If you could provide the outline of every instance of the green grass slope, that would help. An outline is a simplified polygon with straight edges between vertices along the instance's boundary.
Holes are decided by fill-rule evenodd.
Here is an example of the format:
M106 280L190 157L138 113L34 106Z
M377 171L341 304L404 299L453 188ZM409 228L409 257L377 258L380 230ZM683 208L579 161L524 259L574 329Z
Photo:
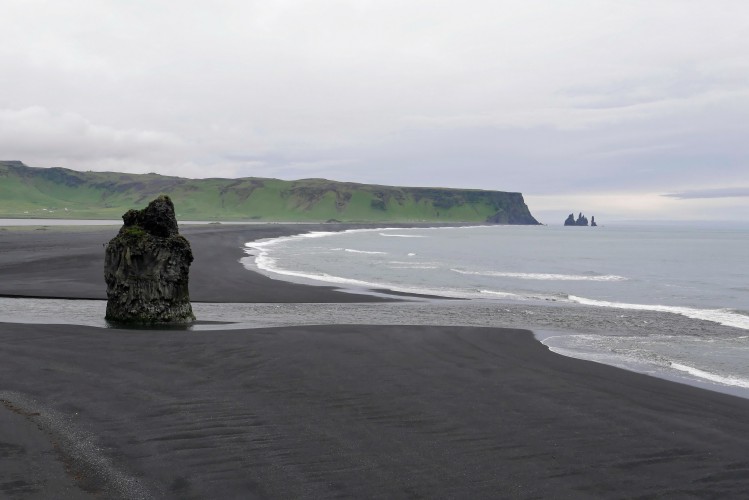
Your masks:
M504 224L537 224L520 193L458 189L395 187L338 182L321 179L306 179L295 181L259 178L221 179L190 179L152 174L129 174L110 172L82 172L60 168L33 168L16 161L0 161L0 217L9 218L25 217L93 219L102 218L118 219L126 210L143 207L160 193L168 194L174 202L180 220L267 221L418 222L488 222Z

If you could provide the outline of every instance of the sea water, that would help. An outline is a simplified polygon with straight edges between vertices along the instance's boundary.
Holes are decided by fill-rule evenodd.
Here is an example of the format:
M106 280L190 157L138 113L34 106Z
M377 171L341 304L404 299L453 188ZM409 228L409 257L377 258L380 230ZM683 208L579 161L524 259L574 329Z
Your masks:
M595 227L493 226L451 228L354 230L341 233L322 232L248 243L244 265L274 277L308 283L337 285L355 291L381 289L467 300L413 305L407 313L387 312L390 322L412 322L522 327L532 329L551 350L566 355L595 361L728 392L749 395L749 227L712 226L640 226L624 225ZM351 316L356 318L355 306L345 306Z

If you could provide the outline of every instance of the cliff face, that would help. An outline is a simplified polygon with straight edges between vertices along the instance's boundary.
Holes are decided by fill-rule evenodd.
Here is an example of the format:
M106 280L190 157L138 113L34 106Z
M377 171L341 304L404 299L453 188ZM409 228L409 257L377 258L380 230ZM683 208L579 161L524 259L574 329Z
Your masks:
M123 215L124 224L117 236L107 244L105 254L105 279L107 286L107 302L106 319L110 321L137 324L152 324L156 323L175 324L189 323L195 319L190 303L188 285L189 266L193 260L189 242L179 234L172 201L168 196L160 196L142 210L131 210Z
M532 215L525 202L521 193L501 193L505 196L496 196L491 200L497 210L494 214L488 217L485 222L496 224L525 225L538 225L539 223Z

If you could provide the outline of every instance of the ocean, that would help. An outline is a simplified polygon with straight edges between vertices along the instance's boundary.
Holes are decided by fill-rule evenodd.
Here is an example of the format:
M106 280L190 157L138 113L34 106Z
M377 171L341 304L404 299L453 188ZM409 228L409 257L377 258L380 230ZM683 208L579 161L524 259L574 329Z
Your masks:
M244 266L277 278L305 283L333 285L353 291L384 289L444 298L420 300L405 307L346 306L335 309L336 322L372 322L456 324L529 328L552 350L560 354L603 363L749 398L749 293L749 227L694 225L568 227L556 226L481 226L477 227L355 230L339 233L320 232L248 243ZM323 308L318 306L301 313L325 322Z

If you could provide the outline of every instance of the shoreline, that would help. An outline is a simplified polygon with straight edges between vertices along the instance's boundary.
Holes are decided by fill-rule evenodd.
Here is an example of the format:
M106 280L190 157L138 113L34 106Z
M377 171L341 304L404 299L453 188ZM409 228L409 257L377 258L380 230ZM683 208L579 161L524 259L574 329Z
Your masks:
M549 305L501 304L501 315L497 315L498 304L490 302L456 301L428 298L414 301L412 297L405 301L342 303L235 303L193 302L193 310L199 320L189 325L177 327L150 327L155 330L171 329L189 331L250 329L259 328L308 326L328 324L442 326L530 329L538 340L553 352L570 358L592 361L655 377L712 391L749 399L749 390L745 385L707 373L696 376L690 373L688 364L681 364L680 369L661 364L640 364L625 357L618 359L609 355L609 359L602 360L596 351L569 352L560 347L558 339L566 339L597 334L578 321L588 315L578 313L577 309ZM30 298L7 299L0 296L0 322L11 322L25 324L58 324L88 326L100 328L117 328L104 320L105 300ZM610 325L621 320L615 311L597 310L597 320ZM663 332L667 325L660 323L657 316L641 318L652 332ZM606 331L605 336L627 334L627 328ZM692 329L681 332L688 338L691 330L698 335L700 326L692 324Z
M398 301L408 298L431 298L430 295L368 288L357 289L333 285L300 283L269 277L261 272L248 269L246 273L237 273L223 264L230 261L237 262L247 256L245 242L296 236L312 232L340 232L359 229L465 227L465 224L443 223L363 224L335 223L292 223L210 224L181 226L181 233L189 239L195 258L190 271L190 292L192 302L271 303L300 302L329 303L375 302ZM23 226L17 226L24 230L0 232L6 241L0 240L0 273L5 279L0 284L0 298L106 299L103 277L103 251L97 251L119 231L119 226L80 226L84 230L76 235L77 243L72 245L66 235L79 226L48 226L44 231L29 231ZM35 261L49 276L26 269L19 271L11 268L24 260L17 255L3 255L3 243L19 253L35 254ZM72 255L68 258L60 258L58 245L66 245ZM50 287L50 281L61 283ZM223 287L216 282L224 282ZM27 241L36 238L35 242Z
M189 239L195 259L190 269L190 286L191 300L195 302L266 303L306 302L322 303L381 302L405 299L399 294L390 298L344 290L335 286L301 284L271 278L259 272L245 270L238 261L245 256L245 242L291 236L316 231L334 232L362 228L376 229L384 226L376 224L298 224L216 225L184 226L180 232ZM63 225L40 232L12 231L1 232L0 247L0 296L20 298L107 299L103 283L103 247L118 231L119 227L106 226L77 233L75 241L71 241ZM244 272L239 273L226 263L235 262ZM416 223L397 227L423 227ZM34 268L20 267L30 263L34 264Z
M414 291L338 284L325 284L309 279L296 279L249 267L241 261L254 258L247 255L247 243L299 236L312 232L332 234L344 231L447 227L460 228L469 226L449 224L436 225L406 224L398 226L383 224L305 224L254 224L250 225L210 224L183 227L183 233L191 240L195 257L191 272L191 301L196 304L364 304L410 302L472 302L458 297L447 297ZM106 300L102 274L103 252L98 251L120 228L111 226L82 232L70 231L61 226L47 232L0 232L0 298L13 299L92 300ZM661 367L642 365L623 359L600 359L596 353L578 352L547 344L540 336L538 340L559 354L577 359L590 360L665 379L749 399L749 390L733 383L715 381L721 375L702 377L697 368L671 373ZM524 320L509 323L514 327L557 331L566 337L597 333L563 321L564 327L540 323L531 316ZM637 314L647 319L644 323L656 328L658 315L642 311ZM536 306L542 310L551 307L558 313L560 304L539 302ZM507 327L507 321L490 320L481 326ZM19 265L22 258L32 254L33 267ZM497 306L506 310L517 303L498 301ZM450 324L469 326L476 322L458 322ZM25 287L27 293L8 293ZM69 255L63 256L60 246L68 250ZM433 324L422 318L417 324ZM603 307L596 314L607 314ZM612 332L610 320L606 331ZM636 327L630 322L625 328Z
M739 497L749 494L746 453L749 442L749 400L553 353L527 329L490 327L365 324L334 324L224 329L220 323L189 331L103 328L65 324L0 323L0 421L4 422L0 440L14 453L0 455L0 492L20 497L37 497L51 491L73 491L71 495L185 497L457 496L488 497L715 496ZM210 299L252 311L273 308L336 314L340 322L358 308L418 306L399 297L387 300L272 279L252 271L235 272L249 236L279 237L292 228L314 230L309 226L232 227L221 225L182 228L196 255L191 281L191 295ZM103 298L103 244L119 228L66 235L65 231L0 232L0 294L14 289L70 299ZM93 444L89 450L75 446L79 441Z

